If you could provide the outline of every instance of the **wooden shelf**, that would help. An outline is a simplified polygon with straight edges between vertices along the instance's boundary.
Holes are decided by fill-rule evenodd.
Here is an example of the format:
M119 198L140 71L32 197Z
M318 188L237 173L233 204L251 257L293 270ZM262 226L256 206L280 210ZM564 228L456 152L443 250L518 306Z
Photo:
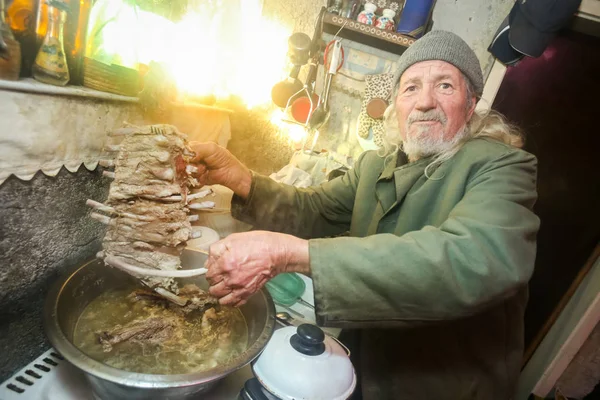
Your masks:
M340 31L339 36L359 43L396 54L402 54L408 47L414 43L416 39L409 36L394 32L384 30L333 14L325 13L323 20L323 31L330 34L336 34L343 25L345 27Z

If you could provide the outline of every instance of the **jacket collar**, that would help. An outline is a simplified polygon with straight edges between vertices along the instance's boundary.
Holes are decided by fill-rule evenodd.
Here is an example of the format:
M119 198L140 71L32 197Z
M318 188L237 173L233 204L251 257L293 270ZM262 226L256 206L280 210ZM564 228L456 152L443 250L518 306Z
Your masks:
M407 156L403 151L399 150L386 158L384 162L384 168L382 172L379 177L378 181L383 180L388 180L395 176L398 171L415 166L421 167L423 164L427 165L432 157L426 157L410 163Z
M397 164L405 165L408 161L407 156L400 149L398 151L391 155L386 158L384 162L384 168L382 172L379 177L379 180L389 179L393 177L395 169L400 165Z

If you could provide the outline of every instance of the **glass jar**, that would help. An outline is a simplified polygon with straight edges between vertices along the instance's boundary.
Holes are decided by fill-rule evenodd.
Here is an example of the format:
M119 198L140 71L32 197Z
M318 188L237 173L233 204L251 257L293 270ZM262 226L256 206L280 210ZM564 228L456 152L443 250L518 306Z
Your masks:
M360 12L357 18L357 21L364 24L369 25L374 25L376 21L376 13L377 7L375 4L371 3L366 3L364 7L364 10Z
M390 9L384 9L383 11L383 15L377 19L375 26L380 29L394 31L395 26L394 25L394 20L395 14L394 10Z
M69 71L64 46L64 24L66 20L66 7L64 3L54 2L49 4L48 10L49 18L48 28L44 39L36 57L32 70L33 76L38 81L54 85L63 86L67 84L69 80Z
M19 77L21 66L21 48L19 43L14 36L9 25L7 24L5 16L5 0L0 0L0 40L4 43L5 47L0 52L0 79L11 80L17 80Z
M35 34L35 26L36 0L13 0L6 9L7 22L12 30L14 37L20 44L21 59L20 63L21 67L21 71L20 75L24 77L31 75L31 70L36 54L37 48Z

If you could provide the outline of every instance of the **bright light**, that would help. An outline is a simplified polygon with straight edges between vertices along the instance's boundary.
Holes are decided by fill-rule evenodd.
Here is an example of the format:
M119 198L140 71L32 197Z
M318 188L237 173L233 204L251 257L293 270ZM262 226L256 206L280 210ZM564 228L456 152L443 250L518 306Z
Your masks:
M92 41L85 54L108 64L113 63L137 69L140 64L149 65L150 61L162 62L173 76L180 93L197 96L215 95L219 99L238 95L249 108L270 103L270 94L272 86L281 79L286 64L287 41L292 30L262 16L260 0L222 0L217 13L209 12L206 3L196 2L196 7L175 23L155 14L136 9L120 0L107 0L96 3L91 14L89 32L93 32L103 26L98 32L98 40Z
M287 127L287 132L288 136L292 139L293 142L298 143L302 142L306 137L307 133L306 129L302 126L292 124Z
M298 144L304 140L307 135L307 131L304 126L292 123L287 123L282 120L286 118L284 112L280 109L275 109L272 113L270 118L270 122L278 128L280 132L285 134L290 140L296 144Z
M284 114L282 110L280 109L275 109L272 113L271 115L270 122L274 125L281 129L283 126L283 121Z

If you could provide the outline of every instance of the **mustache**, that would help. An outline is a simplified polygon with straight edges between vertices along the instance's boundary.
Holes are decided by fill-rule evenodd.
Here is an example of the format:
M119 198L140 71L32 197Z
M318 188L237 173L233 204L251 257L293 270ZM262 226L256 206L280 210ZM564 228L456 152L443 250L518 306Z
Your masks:
M437 121L445 125L447 121L446 115L442 112L438 110L430 110L425 112L417 111L412 111L409 115L407 121L408 125L409 125L415 122L422 121Z

